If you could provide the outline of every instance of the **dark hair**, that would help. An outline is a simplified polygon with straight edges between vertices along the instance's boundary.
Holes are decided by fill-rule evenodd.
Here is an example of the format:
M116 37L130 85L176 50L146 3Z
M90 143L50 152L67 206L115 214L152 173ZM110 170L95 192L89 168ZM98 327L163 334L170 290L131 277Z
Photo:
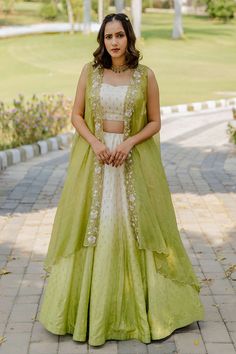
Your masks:
M136 37L131 23L127 15L120 13L113 13L108 15L104 18L101 26L97 36L97 42L99 43L99 47L95 51L93 54L94 58L94 62L93 66L96 67L100 65L101 66L106 68L110 68L112 64L112 60L110 55L105 48L104 39L105 25L113 20L120 21L124 29L127 39L127 47L125 57L127 65L131 68L137 68L140 57L140 53L135 47Z

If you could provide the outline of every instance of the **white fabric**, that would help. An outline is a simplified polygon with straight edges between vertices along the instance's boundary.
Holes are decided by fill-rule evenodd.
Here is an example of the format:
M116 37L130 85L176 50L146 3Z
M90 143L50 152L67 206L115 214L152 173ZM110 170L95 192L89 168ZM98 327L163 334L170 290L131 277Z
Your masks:
M111 234L110 237L115 232L115 228L122 223L122 228L126 224L128 228L129 221L128 216L128 207L126 193L125 182L124 167L124 163L117 167L111 165L105 164L104 167L103 192L102 198L100 226L101 227L100 232L104 232L103 227L110 230ZM123 141L124 134L116 133L104 132L104 140L107 147L112 151L118 145Z
M123 121L124 119L124 103L128 85L124 85L114 86L106 83L102 83L100 93L100 99L104 114L104 119L109 120Z

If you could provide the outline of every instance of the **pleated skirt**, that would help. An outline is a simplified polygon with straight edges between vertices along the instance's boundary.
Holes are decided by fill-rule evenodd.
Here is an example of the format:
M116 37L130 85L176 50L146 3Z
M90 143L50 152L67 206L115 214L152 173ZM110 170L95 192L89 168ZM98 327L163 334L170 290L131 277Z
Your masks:
M124 164L117 167L110 165L105 165L102 201L99 231L96 247L83 247L75 253L61 260L53 266L45 287L38 318L41 324L50 332L59 335L72 334L72 339L76 341L86 341L93 346L98 346L104 344L106 340L120 340L137 339L144 343L149 343L153 340L162 339L168 336L176 329L190 324L195 321L204 319L204 309L197 290L191 285L183 284L164 276L157 271L157 266L153 251L138 249L137 244L131 229L128 214L128 208L125 185ZM104 132L105 143L112 150L123 141L123 134Z

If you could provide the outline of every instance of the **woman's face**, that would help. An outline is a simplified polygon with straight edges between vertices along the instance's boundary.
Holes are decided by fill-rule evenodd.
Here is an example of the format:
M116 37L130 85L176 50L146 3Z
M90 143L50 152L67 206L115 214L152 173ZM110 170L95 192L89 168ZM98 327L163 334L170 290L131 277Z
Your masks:
M125 56L125 52L127 45L127 38L123 27L121 22L117 20L113 20L113 21L108 22L105 27L104 36L104 42L106 49L113 59L114 58L119 58L123 56Z

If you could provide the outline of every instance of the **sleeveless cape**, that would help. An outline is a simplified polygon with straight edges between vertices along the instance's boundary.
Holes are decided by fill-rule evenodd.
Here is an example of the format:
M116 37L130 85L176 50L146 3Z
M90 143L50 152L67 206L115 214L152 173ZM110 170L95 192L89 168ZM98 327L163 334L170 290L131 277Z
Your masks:
M162 164L160 146L160 132L146 140L134 146L125 161L125 176L126 190L128 201L129 217L133 232L138 248L154 251L157 272L171 279L183 284L190 284L200 291L200 284L182 242L178 229L170 192L165 172ZM58 206L46 257L44 261L44 270L51 273L51 267L63 257L69 256L82 247L96 247L96 241L99 230L99 222L103 185L103 175L104 165L98 161L89 143L79 134L75 133L72 144L66 178ZM126 94L124 112L124 140L133 135L137 134L148 122L146 105L147 101L147 93L148 67L140 63L137 68L133 69L131 81ZM103 114L99 96L100 88L103 78L103 67L94 68L91 61L88 65L88 78L86 86L84 119L89 129L99 140L104 142L102 124Z

